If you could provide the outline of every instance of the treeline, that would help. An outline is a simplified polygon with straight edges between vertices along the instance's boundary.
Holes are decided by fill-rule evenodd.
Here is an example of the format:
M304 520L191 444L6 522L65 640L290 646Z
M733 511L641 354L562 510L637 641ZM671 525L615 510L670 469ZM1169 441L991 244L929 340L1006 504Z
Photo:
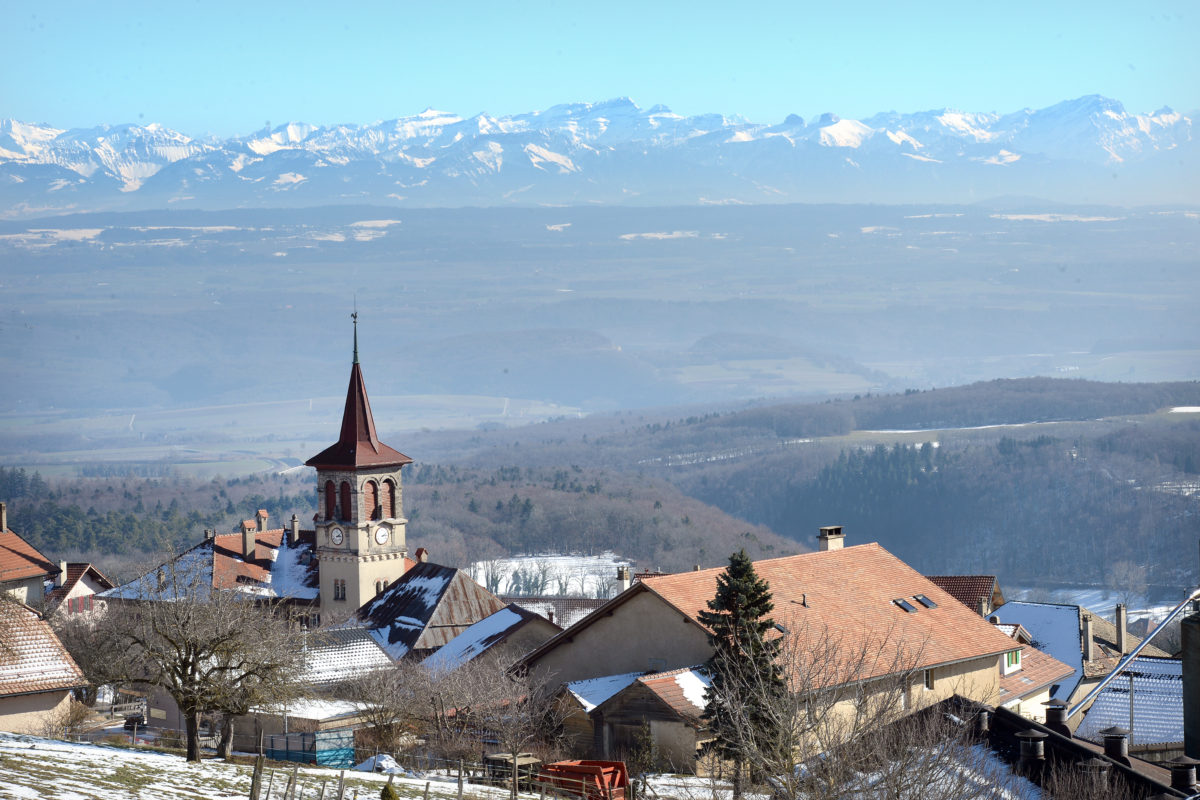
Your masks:
M1000 574L1008 580L1054 579L1090 583L1104 582L1114 563L1123 560L1142 565L1160 588L1190 586L1196 582L1195 543L1200 532L1197 501L1172 485L1174 472L1141 452L1143 426L1100 437L1071 440L1045 436L1022 439L1002 437L997 442L882 446L847 451L814 472L786 454L733 468L701 470L680 482L688 493L807 543L820 524L844 524L851 544L875 540L923 572ZM1144 440L1153 441L1171 432L1180 452L1200 453L1200 425L1157 429Z

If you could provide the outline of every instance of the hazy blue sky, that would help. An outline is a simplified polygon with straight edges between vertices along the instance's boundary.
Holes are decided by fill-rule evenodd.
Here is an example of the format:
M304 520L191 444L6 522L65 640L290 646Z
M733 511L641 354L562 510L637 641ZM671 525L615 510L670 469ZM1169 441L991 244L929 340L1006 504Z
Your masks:
M216 0L160 2L9 2L0 34L0 116L70 127L126 122L159 122L193 135L249 133L267 122L361 123L417 113L430 106L468 116L483 111L496 115L541 109L557 103L628 96L644 108L660 102L685 115L716 111L768 122L829 111L856 118L882 110L914 111L946 106L975 111L1014 111L1097 92L1122 101L1129 111L1145 112L1168 104L1182 112L1200 107L1200 3L1183 2L965 2L697 2L405 2L279 3Z

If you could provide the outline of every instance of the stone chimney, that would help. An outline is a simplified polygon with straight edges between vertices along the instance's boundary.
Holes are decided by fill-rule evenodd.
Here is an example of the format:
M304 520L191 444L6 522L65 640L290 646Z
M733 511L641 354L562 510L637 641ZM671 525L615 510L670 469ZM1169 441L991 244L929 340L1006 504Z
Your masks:
M250 561L255 559L256 555L256 530L251 526L247 525L243 525L242 530L242 554L245 561Z
M299 541L300 536L299 519L297 515L293 514L290 520L290 527L289 544L295 546Z
M980 597L977 610L980 616L986 618L990 611L990 603L988 597Z
M204 529L204 538L206 541L214 539L215 533L213 529Z
M257 525L257 532L265 532L267 528L266 527L268 516L268 512L263 509L259 509L256 515Z
M1095 657L1094 641L1093 620L1090 614L1083 614L1082 647L1083 661L1088 662L1093 661Z
M819 551L829 551L842 549L844 545L844 535L842 530L842 526L824 526L819 529Z
M1117 604L1115 611L1114 622L1116 629L1116 642L1117 648L1122 655L1126 654L1128 650L1127 615L1127 610L1125 604Z
M66 561L59 561L59 573L55 580L55 585L60 587L65 583L67 576L68 565Z
M617 595L629 589L631 584L630 570L628 566L619 566L616 571L615 588Z
M0 532L6 531L8 530L7 517L7 508L6 503L0 501Z

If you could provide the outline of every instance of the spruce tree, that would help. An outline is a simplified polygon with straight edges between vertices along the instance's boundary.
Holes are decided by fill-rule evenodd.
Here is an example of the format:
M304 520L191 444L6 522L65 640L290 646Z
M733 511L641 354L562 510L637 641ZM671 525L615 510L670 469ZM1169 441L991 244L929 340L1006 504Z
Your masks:
M717 579L716 595L707 603L709 611L700 611L699 618L710 630L708 637L714 653L705 666L711 683L706 691L706 708L703 717L715 735L717 747L723 756L733 761L733 788L735 797L741 797L743 767L746 762L746 746L752 741L770 735L766 715L759 710L778 693L784 691L784 683L777 660L779 640L771 641L766 637L775 624L770 617L773 605L768 583L758 576L749 557L742 549L731 556L728 567Z

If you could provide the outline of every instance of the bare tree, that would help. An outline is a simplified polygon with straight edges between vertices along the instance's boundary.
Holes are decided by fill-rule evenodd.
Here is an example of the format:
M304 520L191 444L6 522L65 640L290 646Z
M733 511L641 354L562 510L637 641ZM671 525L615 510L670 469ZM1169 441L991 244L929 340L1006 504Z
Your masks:
M57 614L50 616L49 621L59 639L80 668L88 682L83 691L83 701L91 707L95 704L99 687L105 685L119 686L133 671L133 653L125 647L117 626L106 623L102 611L91 614Z
M362 674L343 683L335 690L338 695L354 702L359 706L361 718L366 726L365 737L381 751L394 754L400 750L405 736L418 730L430 719L429 705L433 686L433 675L417 661L403 660L392 666Z
M301 673L303 643L290 624L280 600L240 591L213 589L212 558L198 548L170 561L120 589L117 600L112 601L102 624L111 626L106 639L130 656L130 670L124 680L158 686L171 696L185 719L188 761L199 761L199 720L202 713L214 711L235 712L263 699L277 698L295 687Z
M1134 599L1144 595L1148 587L1146 567L1127 560L1120 560L1112 564L1106 576L1106 587L1117 594L1121 598L1121 602L1128 607Z

